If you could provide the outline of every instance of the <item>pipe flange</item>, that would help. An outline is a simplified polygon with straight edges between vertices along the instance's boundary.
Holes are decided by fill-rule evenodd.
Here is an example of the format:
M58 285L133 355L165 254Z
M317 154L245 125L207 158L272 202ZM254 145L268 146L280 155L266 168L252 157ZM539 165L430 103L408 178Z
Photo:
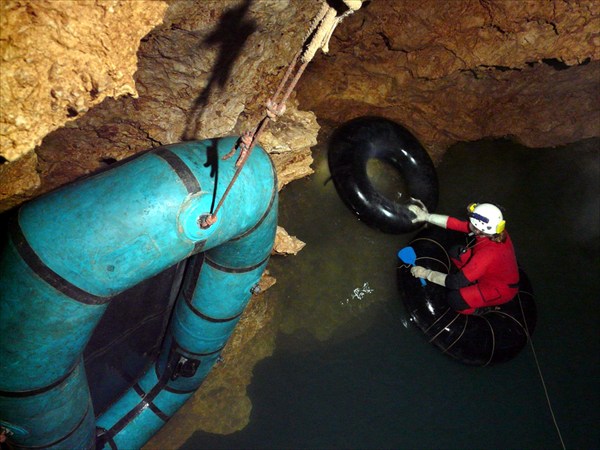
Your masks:
M190 194L183 203L178 214L178 231L187 238L195 242L205 240L217 230L221 219L217 216L215 221L209 228L201 228L201 219L211 214L211 207L213 206L212 197L209 193L201 192L200 193Z

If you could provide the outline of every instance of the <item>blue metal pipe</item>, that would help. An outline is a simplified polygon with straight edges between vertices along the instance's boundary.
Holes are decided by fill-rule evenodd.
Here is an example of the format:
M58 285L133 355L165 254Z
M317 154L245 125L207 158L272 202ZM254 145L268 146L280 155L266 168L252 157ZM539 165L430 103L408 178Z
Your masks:
M259 146L253 151L221 209L216 223L208 229L198 227L198 217L211 212L235 171L235 158L224 161L220 158L232 148L235 137L163 146L120 166L32 201L20 209L18 217L12 224L9 243L0 260L0 387L0 417L15 429L14 442L21 446L93 448L96 433L85 412L92 410L87 383L80 367L83 349L113 296L187 258L191 259L159 359L152 368L97 421L103 431L99 443L124 448L140 448L200 385L231 333L265 267L274 241L277 216L277 187L275 171L267 154ZM51 414L68 418L76 424L57 422ZM76 394L57 395L69 385Z

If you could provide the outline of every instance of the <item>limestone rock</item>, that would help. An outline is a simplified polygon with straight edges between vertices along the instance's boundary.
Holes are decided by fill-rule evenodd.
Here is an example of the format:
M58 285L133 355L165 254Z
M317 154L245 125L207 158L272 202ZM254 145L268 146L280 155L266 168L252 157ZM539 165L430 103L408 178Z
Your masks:
M36 150L41 160L38 168L41 186L32 196L36 196L105 167L110 164L150 148L189 139L200 139L240 133L246 129L255 127L264 114L264 104L275 89L294 54L301 46L310 20L320 6L315 0L263 0L255 2L232 0L202 2L173 1L166 12L163 23L142 39L138 53L138 69L134 76L139 98L129 96L106 100L64 127L48 135ZM295 107L291 104L289 112L301 122L289 147L295 146L304 138L304 146L316 140L317 125L313 113L294 112ZM309 149L304 147L298 149L301 156L287 155L282 162L290 160L295 166L279 176L281 186L293 179L311 173ZM314 134L308 138L299 136L304 131ZM0 203L0 211L8 208ZM282 119L283 123L291 124L290 120Z
M373 1L346 20L332 37L330 56L317 56L301 81L298 96L302 108L315 111L319 119L331 119L339 123L361 115L381 115L400 122L414 133L437 160L452 143L491 137L509 136L529 146L554 146L600 135L600 36L600 3L592 0L573 3L559 0L524 2L508 0L477 2L458 0L447 2L425 0L417 3L409 2Z
M136 54L141 38L162 20L167 5L164 1L140 0L135 2L120 0L87 0L72 2L59 2L47 0L26 1L4 0L0 5L0 42L2 77L0 87L0 156L11 161L32 150L50 132L64 125L108 97L116 97L128 94L137 95L133 75L137 68Z
M285 113L274 122L271 122L261 137L260 142L267 151L272 154L289 153L304 148L309 148L314 146L318 143L316 137L320 128L317 122L315 114L310 111L300 111L297 107L297 102L290 102Z
M310 166L313 162L311 147L317 144L317 136L320 128L318 124L314 113L307 111L301 111L297 109L297 102L291 101L285 113L274 122L272 120L259 139L259 143L270 155L275 165L278 177L278 189L280 190L290 182L307 176L315 172ZM249 124L240 124L239 128L246 128Z
M294 236L290 236L286 230L282 227L278 225L273 252L274 254L287 255L296 255L306 244Z
M12 207L20 203L30 197L40 185L40 179L36 170L38 157L34 152L30 152L12 164L6 164L0 165L0 180L3 180L0 184L0 204L4 204L7 209Z
M270 154L276 168L278 176L278 189L281 190L284 186L290 182L304 177L314 173L314 170L310 167L313 162L312 154L309 148L306 147L293 152Z

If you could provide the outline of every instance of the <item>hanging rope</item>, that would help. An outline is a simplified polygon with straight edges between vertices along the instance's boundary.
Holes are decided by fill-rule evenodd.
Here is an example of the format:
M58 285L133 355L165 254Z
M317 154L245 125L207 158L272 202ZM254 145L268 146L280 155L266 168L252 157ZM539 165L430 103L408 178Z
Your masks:
M522 303L519 298L519 303L524 321L525 329L530 346L533 354L534 360L543 389L549 409L551 417L563 450L566 450L566 446L554 412L550 398L537 355L529 330L523 309Z
M324 0L322 7L311 23L302 50L296 53L276 91L266 103L266 113L254 132L250 131L244 132L240 139L227 155L223 156L224 160L231 158L239 148L240 153L236 162L236 170L217 206L213 212L200 218L200 226L204 229L208 228L217 221L217 214L238 177L261 134L270 121L274 121L285 112L287 101L305 69L320 48L326 54L329 50L329 42L336 27L345 18L359 9L362 4L362 0L342 0L348 8L343 14L338 16L338 12ZM296 72L288 84L294 68ZM279 97L283 91L283 97ZM299 60L300 64L296 70Z

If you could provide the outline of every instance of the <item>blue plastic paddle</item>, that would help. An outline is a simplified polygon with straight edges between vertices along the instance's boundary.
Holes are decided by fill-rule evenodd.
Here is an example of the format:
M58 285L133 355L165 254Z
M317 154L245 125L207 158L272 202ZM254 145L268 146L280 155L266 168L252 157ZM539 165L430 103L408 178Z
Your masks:
M403 248L398 252L398 256L404 263L409 265L414 266L416 262L416 254L415 249L410 246L408 246ZM426 286L426 281L424 278L420 278L422 286Z

